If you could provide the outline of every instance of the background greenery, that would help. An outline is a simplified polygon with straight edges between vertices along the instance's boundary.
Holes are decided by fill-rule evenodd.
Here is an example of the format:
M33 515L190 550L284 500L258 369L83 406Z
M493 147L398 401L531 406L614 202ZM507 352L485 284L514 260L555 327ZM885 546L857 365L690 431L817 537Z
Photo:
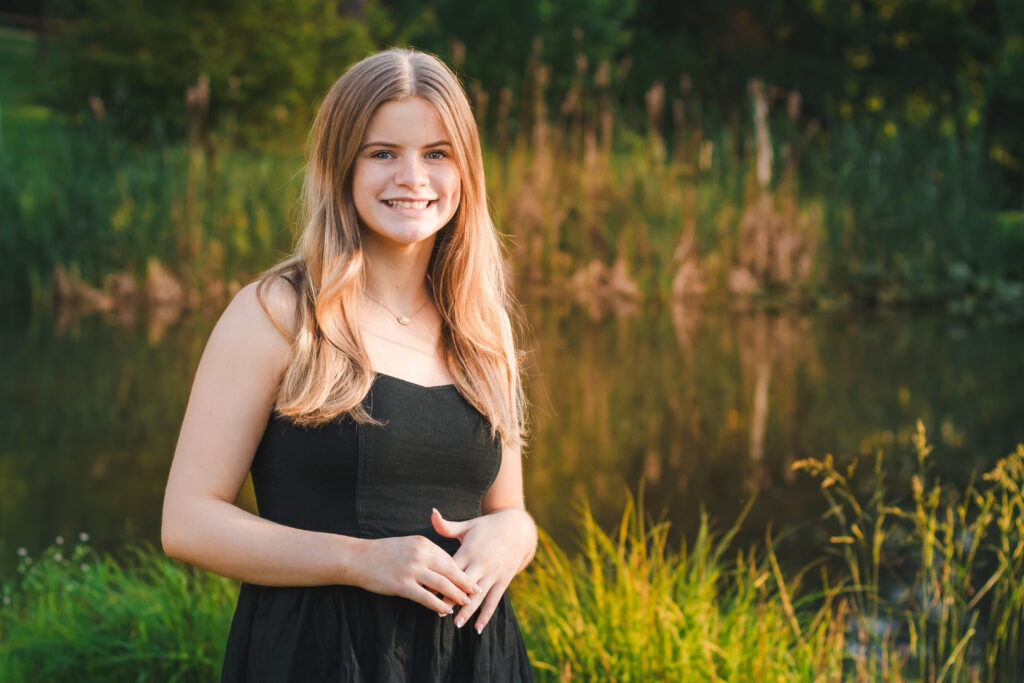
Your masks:
M55 321L29 334L10 321L0 340L15 361L0 386L19 406L3 419L6 529L21 526L41 492L51 501L38 527L62 528L97 496L133 511L123 522L156 532L153 491L159 490L184 392L176 378L189 377L206 334L180 324L183 309L219 308L231 290L280 258L292 245L306 133L320 96L349 63L380 47L409 44L438 53L461 73L484 137L489 192L520 296L560 295L537 307L538 358L562 402L538 411L532 491L548 501L590 490L596 507L568 529L555 514L550 532L581 537L579 549L547 540L516 597L537 674L552 680L668 680L684 671L708 680L1014 680L1022 664L1022 452L992 465L1013 438L1019 358L1001 322L1024 314L1024 6L1011 0L567 1L492 2L379 0L160 3L146 0L7 2L0 26L0 301L31 305ZM20 574L5 581L0 612L0 678L17 680L39 672L63 680L207 679L216 674L235 586L144 550L111 557L69 537L43 552L18 554ZM794 490L792 465L819 437L877 467L826 458L796 463L822 484L830 517L797 540L737 529L719 540L693 509L699 496L739 499L764 486L762 524L816 514ZM618 533L604 532L622 478L646 481L654 510L692 491L679 544L627 505ZM851 319L812 344L803 309L931 307L956 314L919 325L899 310L880 328ZM911 413L933 424L946 454L935 464L922 432L903 429ZM716 306L800 310L713 323ZM112 334L89 309L106 310L122 330ZM94 543L112 545L116 533L97 524ZM128 488L106 471L144 473ZM876 454L913 443L890 464ZM135 329L151 348L125 346ZM963 474L976 465L990 475L975 482ZM668 337L676 355L652 353Z
M563 2L485 3L448 0L426 3L385 0L156 3L143 0L54 0L39 7L23 2L21 20L35 31L3 31L0 94L0 210L6 218L0 242L8 297L48 300L55 269L63 265L97 288L114 271L145 280L153 256L196 292L213 282L250 277L290 247L303 138L321 95L347 65L375 48L411 44L437 53L461 72L485 134L495 212L528 282L650 296L702 293L782 295L789 300L871 304L941 303L968 312L980 305L1019 309L1024 301L1024 134L1024 8L1010 0L849 0L842 2Z

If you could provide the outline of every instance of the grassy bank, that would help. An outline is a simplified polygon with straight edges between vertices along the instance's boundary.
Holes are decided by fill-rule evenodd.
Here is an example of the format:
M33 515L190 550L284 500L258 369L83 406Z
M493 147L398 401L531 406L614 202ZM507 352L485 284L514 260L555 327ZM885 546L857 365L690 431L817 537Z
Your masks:
M579 551L569 554L544 536L537 558L513 588L526 642L540 680L1013 681L1024 663L1024 446L1003 460L965 491L953 491L930 475L931 450L919 425L914 448L917 466L908 490L889 490L885 480L890 466L880 453L870 472L858 472L856 463L840 467L832 458L797 463L798 468L819 479L829 510L821 559L804 568L791 567L774 553L770 535L762 546L735 550L730 544L736 529L717 536L704 518L692 542L670 550L668 525L646 523L630 501L618 529L607 534L582 510ZM37 557L23 556L18 576L4 585L0 625L0 673L5 681L41 680L215 680L235 594L235 584L169 560L152 550L132 550L124 560L96 556L83 541L56 544Z

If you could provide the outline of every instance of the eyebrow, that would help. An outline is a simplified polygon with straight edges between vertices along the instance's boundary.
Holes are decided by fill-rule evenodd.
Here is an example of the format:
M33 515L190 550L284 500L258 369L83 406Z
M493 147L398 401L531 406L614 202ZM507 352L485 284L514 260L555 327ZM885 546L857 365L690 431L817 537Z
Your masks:
M402 146L394 143L383 141L371 141L364 144L360 147L360 151L370 147L398 148ZM445 147L452 147L452 143L446 140L441 140L423 146L424 149L428 148Z

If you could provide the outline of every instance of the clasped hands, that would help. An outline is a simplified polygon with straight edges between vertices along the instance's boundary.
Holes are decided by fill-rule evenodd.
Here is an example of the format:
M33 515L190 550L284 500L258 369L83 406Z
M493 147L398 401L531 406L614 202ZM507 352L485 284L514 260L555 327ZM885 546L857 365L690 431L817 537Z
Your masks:
M409 598L444 616L452 614L454 605L461 605L455 620L456 627L463 627L477 613L474 629L480 633L493 614L502 596L514 577L527 563L536 546L536 528L530 515L522 508L507 508L461 522L445 520L435 508L431 517L433 528L442 536L458 539L462 545L453 556L422 535L377 539L367 544L361 571L355 582L370 591Z

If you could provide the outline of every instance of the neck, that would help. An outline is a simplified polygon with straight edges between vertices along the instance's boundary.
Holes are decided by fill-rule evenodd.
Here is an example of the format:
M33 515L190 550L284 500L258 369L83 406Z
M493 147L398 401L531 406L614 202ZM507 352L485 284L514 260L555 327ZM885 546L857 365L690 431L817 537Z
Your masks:
M386 305L401 311L409 311L420 305L427 295L426 275L433 246L433 238L411 245L398 244L386 241L366 230L363 234L363 247L365 259L365 283L368 290Z

